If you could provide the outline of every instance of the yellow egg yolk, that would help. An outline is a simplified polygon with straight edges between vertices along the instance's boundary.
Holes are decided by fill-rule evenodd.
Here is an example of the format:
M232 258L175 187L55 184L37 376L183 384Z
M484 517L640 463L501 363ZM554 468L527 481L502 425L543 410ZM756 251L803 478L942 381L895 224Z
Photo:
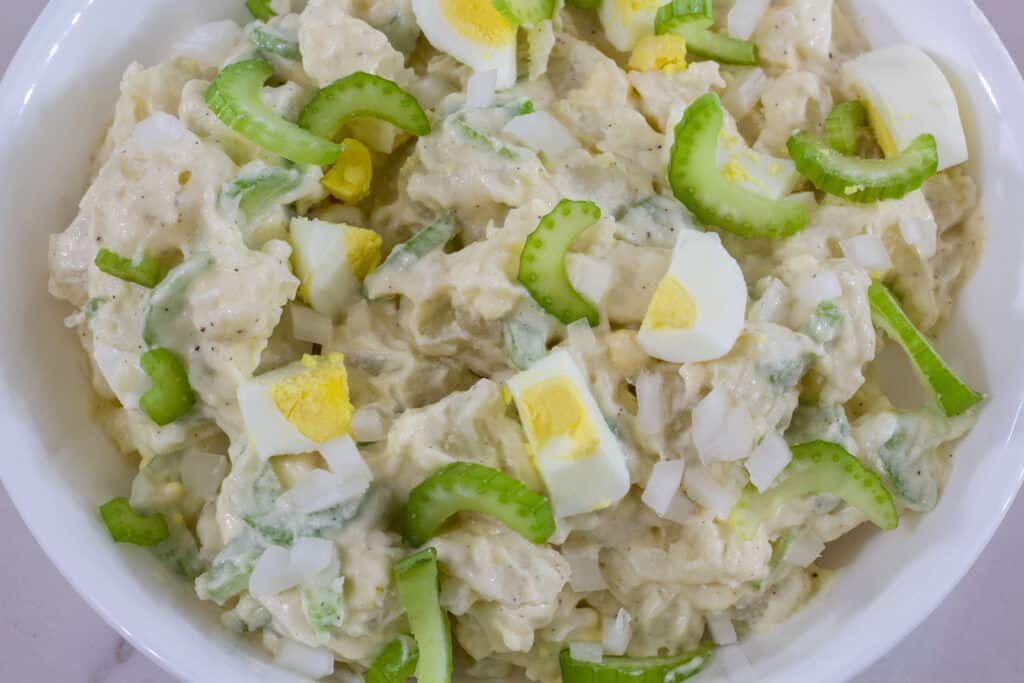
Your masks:
M875 138L886 158L892 157L899 153L891 133L877 109L870 101L863 100L867 112L869 123Z
M653 297L646 314L643 324L646 328L655 330L664 329L689 329L696 321L698 312L695 302L687 290L673 276L667 275L660 283Z
M624 21L628 20L632 15L642 11L658 7L663 3L663 0L614 0L620 17Z
M323 177L322 184L334 197L345 203L354 204L359 202L369 195L373 176L372 158L369 149L361 142L352 138L346 138L342 143L342 151L337 162Z
M568 438L572 443L572 449L565 457L572 459L589 457L598 445L598 435L588 415L579 390L568 377L557 377L539 382L520 393L519 403L524 421L536 444L538 450L542 450L550 439L560 437Z
M305 355L301 362L302 370L277 382L270 387L270 396L280 412L300 433L315 442L322 443L349 433L353 408L350 401L344 357L339 353L333 353L326 356Z
M375 231L351 226L345 226L345 244L347 257L351 271L356 278L360 281L364 280L367 275L382 262L381 249L382 240Z
M655 71L660 70L670 73L685 70L687 66L686 57L687 53L686 42L682 37L674 34L665 34L657 36L647 36L639 41L632 51L628 66L631 70L642 71Z
M494 7L491 0L440 0L440 6L443 14L448 22L459 34L477 44L496 47L514 44L516 39L516 29Z
M732 182L748 182L754 180L749 172L736 160L730 160L721 171L724 178Z

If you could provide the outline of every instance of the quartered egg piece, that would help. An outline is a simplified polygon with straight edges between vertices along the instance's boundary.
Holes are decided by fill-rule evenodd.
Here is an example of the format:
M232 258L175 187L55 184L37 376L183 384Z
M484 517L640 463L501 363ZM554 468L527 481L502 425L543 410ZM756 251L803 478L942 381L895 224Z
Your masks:
M381 238L374 231L344 224L334 224L318 220L294 218L291 223L292 263L301 282L298 297L317 311L337 320L353 303L359 300L361 285L367 274L381 263Z
M517 74L517 30L494 7L491 0L413 0L412 7L418 23L428 41L437 49L448 54L478 72L493 70L497 73L496 85L497 89L506 89L515 85Z
M743 275L735 259L725 250L717 234L686 230L680 233L674 249L668 272L658 285L639 331L638 342L651 357L674 363L707 361L721 357L731 350L743 328L747 299L747 290Z
M620 52L630 52L641 39L654 33L655 16L659 7L665 0L603 0L599 10L599 15L609 42Z
M846 63L843 68L844 79L849 87L856 92L865 104L875 137L886 156L890 157L902 151L919 135L932 134L937 142L940 171L964 162L968 159L967 143L956 97L948 80L933 60L918 48L907 45L896 45L866 53Z
M629 491L630 479L623 449L609 428L583 374L567 350L558 349L534 364L529 370L519 373L509 380L508 385L534 454L534 463L545 483L557 517L566 517L607 507L621 499Z
M343 354L333 353L326 356L305 355L302 360L241 383L236 392L245 427L260 457L264 459L277 455L303 453L317 450L321 444L349 433L353 409L351 405Z

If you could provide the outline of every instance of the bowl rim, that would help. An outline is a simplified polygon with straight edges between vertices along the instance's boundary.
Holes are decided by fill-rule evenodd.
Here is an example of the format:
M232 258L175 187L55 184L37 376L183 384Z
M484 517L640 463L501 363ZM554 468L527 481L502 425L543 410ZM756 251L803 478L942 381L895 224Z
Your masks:
M117 618L115 606L102 603L90 593L69 558L58 550L62 540L41 532L29 512L28 492L20 492L18 467L9 464L9 459L0 458L0 479L21 519L49 560L83 600L109 627L169 674L180 678L185 670L178 660L187 655L173 655L158 643L150 643ZM20 115L34 84L31 74L34 63L62 42L69 23L74 24L77 16L98 0L50 0L23 39L0 80L0 129L6 130ZM1004 520L1024 484L1024 463L1016 470L1011 493L1001 501L996 511L963 554L955 569L948 569L942 586L920 605L904 612L907 616L897 630L899 636L889 641L876 640L873 646L858 652L858 664L849 670L849 681L861 674L892 650L917 628L946 600L975 564ZM1024 79L1002 39L974 0L959 0L988 33L1002 68L1008 68L1013 73L1011 86L1024 101ZM1004 447L1024 440L1024 433L1018 433L1024 402L1016 407L1014 421L1009 427ZM27 88L15 89L15 82L27 84ZM835 0L844 5L856 0ZM2 116L9 111L11 117Z

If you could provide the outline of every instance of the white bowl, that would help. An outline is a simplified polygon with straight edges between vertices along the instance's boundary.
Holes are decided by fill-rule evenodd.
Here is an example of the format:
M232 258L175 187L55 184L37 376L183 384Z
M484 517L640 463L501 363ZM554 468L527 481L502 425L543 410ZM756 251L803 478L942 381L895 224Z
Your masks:
M165 572L145 551L112 543L95 514L98 504L127 490L131 472L89 417L89 394L75 337L60 324L68 310L47 296L47 236L69 224L85 185L88 160L112 112L121 73L133 59L150 65L166 57L173 42L199 23L244 13L243 0L52 0L14 59L0 89L0 260L0 317L7 331L0 336L0 430L7 442L0 464L2 480L35 537L64 576L111 625L169 671L186 680L224 683L300 681L268 664L264 656L218 627L217 611L198 603L190 586ZM1017 419L1024 394L1024 315L1017 299L1022 286L1022 232L1014 193L1024 186L1020 122L1024 122L1024 83L992 28L973 3L962 0L851 0L845 4L877 46L902 40L917 44L937 57L958 86L971 135L972 172L982 185L990 233L979 271L962 297L959 310L941 346L970 379L992 396L976 429L958 448L954 475L937 509L925 517L905 520L897 532L859 535L859 552L835 583L794 620L746 644L759 683L834 682L848 680L891 648L931 612L964 575L993 534L1017 492L1024 474L1024 451Z

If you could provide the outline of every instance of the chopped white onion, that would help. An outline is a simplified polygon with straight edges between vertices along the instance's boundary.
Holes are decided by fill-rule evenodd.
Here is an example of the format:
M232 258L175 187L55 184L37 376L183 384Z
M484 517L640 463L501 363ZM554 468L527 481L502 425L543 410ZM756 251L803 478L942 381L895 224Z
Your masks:
M205 24L196 28L183 39L174 45L173 50L174 55L193 59L203 67L210 68L220 68L235 52L243 37L243 31L234 21L226 20L217 22Z
M825 271L814 275L802 277L793 285L792 290L795 299L809 310L814 309L819 303L837 298L842 295L842 288L835 273L831 271Z
M222 481L229 471L228 459L223 455L192 450L188 450L182 457L181 468L181 481L186 490L191 495L204 500L209 500L215 497Z
M603 651L601 643L595 642L572 642L570 645L570 655L574 660L579 661L595 663L600 663L603 658Z
M368 480L346 479L322 469L314 469L278 498L280 504L300 514L310 514L356 500L364 494L369 484Z
M608 289L613 275L612 267L605 259L601 259L580 253L571 253L566 255L566 264L570 282L574 288L588 300L597 305L603 300Z
M632 617L624 608L620 608L614 620L608 620L603 623L603 646L605 651L612 655L621 656L625 654L632 636Z
M547 156L553 158L579 147L579 141L568 128L550 113L543 111L538 111L512 118L503 130L517 138L534 151L539 152L543 151Z
M345 481L370 482L374 479L372 473L360 454L354 440L346 435L321 444L319 450L332 472Z
M715 652L715 658L721 663L726 675L730 681L748 681L753 680L753 670L747 657L740 645L736 644L718 648Z
M735 644L738 640L732 621L727 615L721 614L708 614L706 617L708 626L713 640L717 645L730 645Z
M326 346L330 345L333 340L333 324L330 317L311 308L293 303L289 307L292 335L296 339Z
M492 69L490 70L480 71L476 72L468 79L465 104L467 108L471 108L475 109L487 107L492 103L496 91L497 77L497 71Z
M639 432L646 435L657 434L663 431L666 418L666 407L664 398L662 393L663 379L660 374L642 371L638 377L635 384L638 406L638 411L636 421L636 427Z
M659 516L664 518L668 512L673 501L679 492L685 466L685 461L681 459L667 461L660 461L653 466L648 483L642 495L642 502Z
M179 142L190 134L185 125L176 117L159 110L138 123L132 131L132 138L136 145L146 154L150 155Z
M570 567L570 583L573 590L578 593L584 593L600 591L608 588L599 564L599 548L595 547L584 551L568 551L563 554Z
M328 648L312 648L285 637L280 642L274 659L275 663L283 667L313 679L318 679L330 676L334 673L335 662L333 653Z
M573 351L585 357L591 354L596 350L597 342L596 338L590 325L586 319L579 319L568 325L566 329L568 341Z
M663 517L680 525L685 523L695 512L696 508L692 501L682 492L678 492L671 502L667 511Z
M735 119L741 119L749 113L755 107L768 84L769 80L764 71L759 67L754 67L742 71L732 80L722 97L722 103Z
M782 561L796 566L807 567L820 557L825 548L825 544L821 540L811 529L805 529L790 543L783 556Z
M792 459L792 454L786 441L774 430L767 433L760 443L751 454L746 463L746 468L750 476L751 481L759 491L765 491L774 481L777 476L782 472Z
M760 297L751 307L749 317L753 321L781 323L785 318L790 301L788 288L782 281L776 278L771 278Z
M715 387L695 408L692 413L692 439L703 463L715 461L733 461L746 457L752 448L752 423L749 413L743 405L734 406L725 390Z
M249 580L249 592L255 597L268 597L298 585L302 578L293 568L291 562L291 554L288 549L278 546L270 546L262 554L256 563Z
M719 485L705 468L697 467L688 469L684 477L684 486L689 497L696 502L712 512L716 518L721 519L727 518L738 499L740 492L734 492Z
M727 30L730 36L747 41L754 32L770 4L772 0L737 0L734 6L729 12L727 20Z
M901 234L905 242L914 248L922 258L930 258L935 255L937 248L937 242L938 226L933 218L921 219L909 217L901 217L899 225Z
M877 235L864 234L854 236L840 241L839 245L845 257L859 266L870 272L881 272L891 269L893 264L882 240Z
M354 438L358 441L364 443L381 441L385 439L387 434L384 422L380 414L375 408L367 407L355 411L352 417L351 426Z
M335 544L329 540L320 538L302 537L294 541L291 549L290 564L293 571L305 582L317 575L330 565L335 556Z

